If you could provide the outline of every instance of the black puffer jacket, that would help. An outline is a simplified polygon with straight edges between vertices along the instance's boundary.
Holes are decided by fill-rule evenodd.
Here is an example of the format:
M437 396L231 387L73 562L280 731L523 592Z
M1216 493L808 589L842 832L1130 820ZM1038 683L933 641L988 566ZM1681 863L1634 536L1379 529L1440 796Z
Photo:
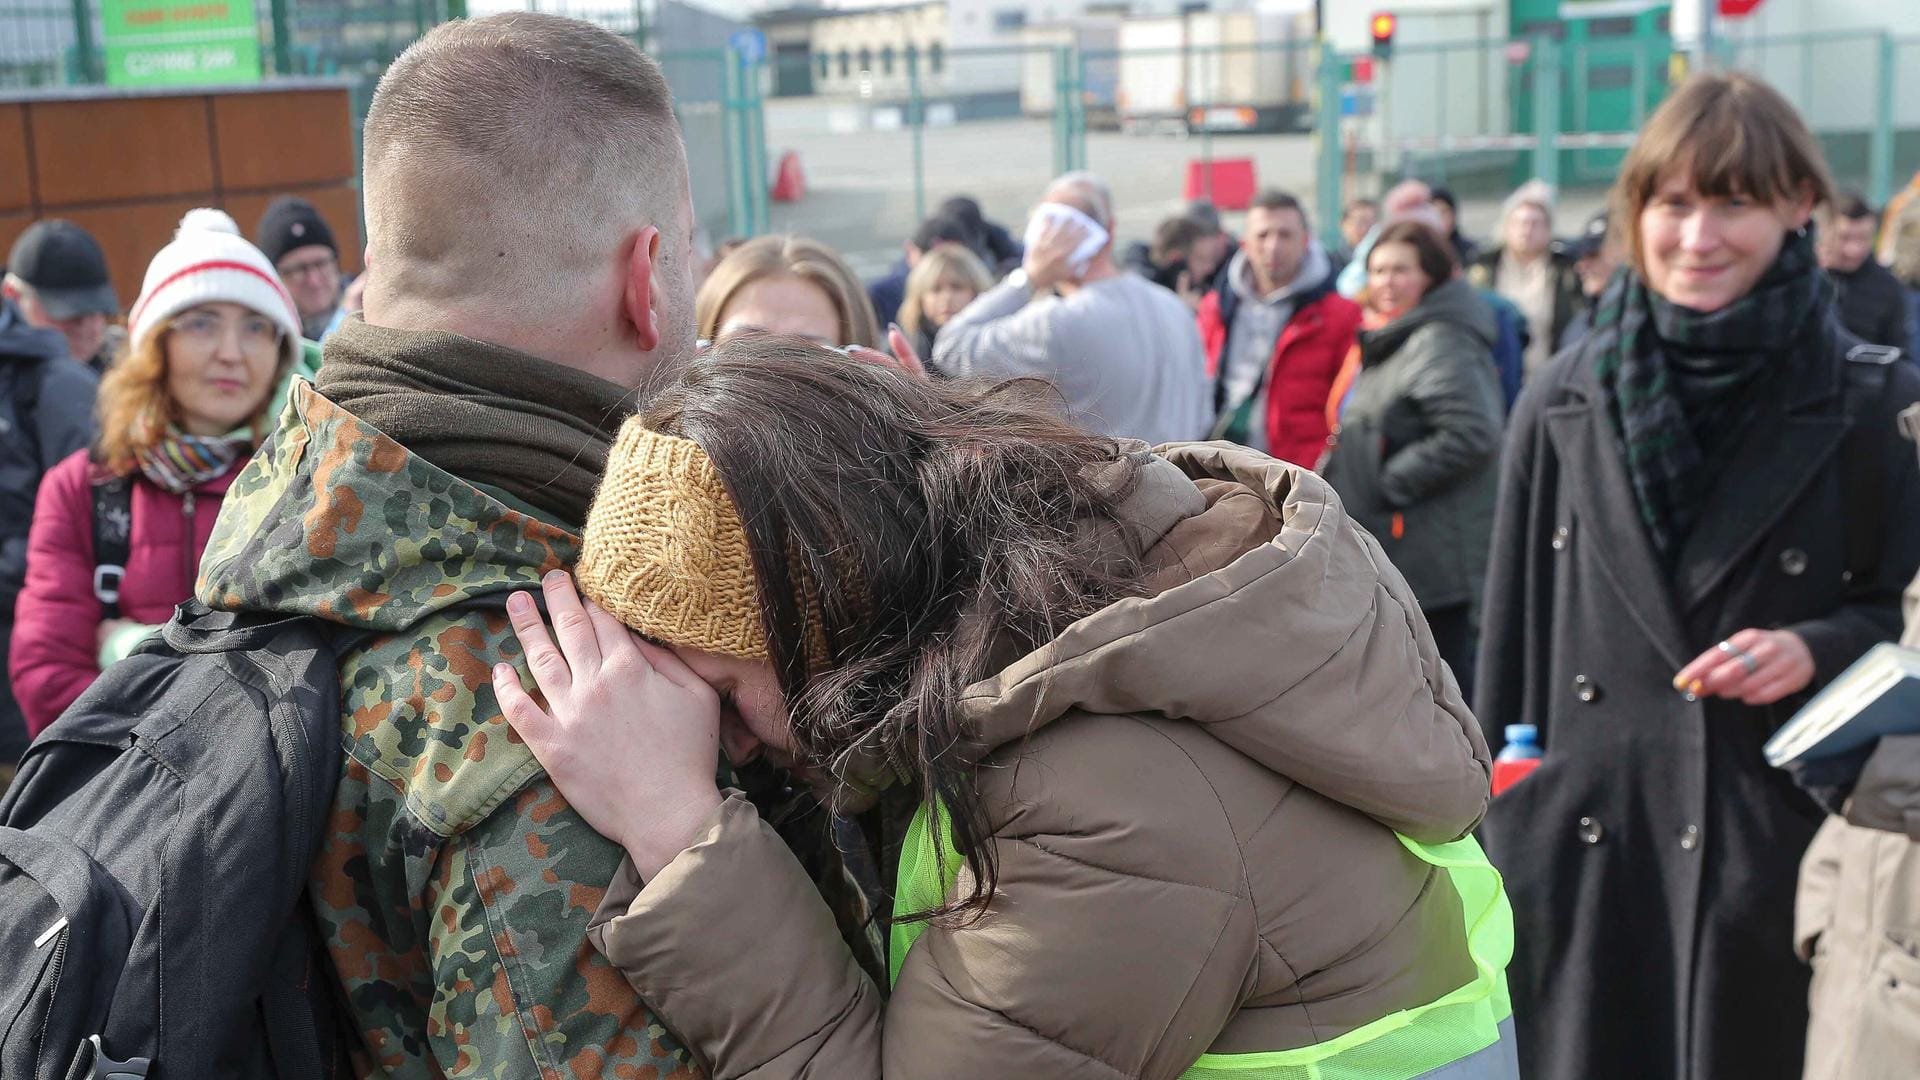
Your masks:
M1454 280L1434 289L1415 307L1388 325L1359 335L1362 367L1347 397L1336 440L1322 468L1350 514L1375 535L1427 610L1479 600L1485 576L1505 404L1491 353L1498 329L1492 311L1464 281Z
M14 602L25 580L28 534L41 477L50 467L90 443L94 429L93 415L97 378L88 366L68 359L65 341L57 332L31 327L12 303L0 297L0 671L4 671L6 644L12 629ZM25 729L9 683L0 679L0 767L15 762L28 744Z

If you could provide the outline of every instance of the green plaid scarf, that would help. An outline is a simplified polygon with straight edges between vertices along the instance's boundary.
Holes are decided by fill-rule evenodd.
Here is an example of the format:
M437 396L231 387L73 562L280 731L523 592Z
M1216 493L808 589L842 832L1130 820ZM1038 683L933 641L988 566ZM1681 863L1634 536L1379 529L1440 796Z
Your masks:
M1594 358L1595 374L1606 395L1610 420L1623 441L1625 461L1643 525L1657 553L1670 568L1727 461L1725 452L1751 421L1768 375L1799 355L1794 346L1804 332L1823 323L1833 303L1834 288L1815 261L1812 236L1804 232L1789 236L1777 260L1748 294L1716 312L1704 313L1676 305L1651 292L1641 277L1630 271L1618 275L1596 308L1594 329L1618 325L1618 334Z

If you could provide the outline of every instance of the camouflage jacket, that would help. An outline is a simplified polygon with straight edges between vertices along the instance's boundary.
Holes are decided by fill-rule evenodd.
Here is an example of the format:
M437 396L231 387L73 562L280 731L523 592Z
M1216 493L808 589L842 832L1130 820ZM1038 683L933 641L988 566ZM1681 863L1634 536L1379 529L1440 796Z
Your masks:
M693 1076L689 1055L586 940L586 927L623 854L571 810L500 713L489 681L492 663L525 663L503 614L452 607L479 595L535 584L543 572L575 561L577 537L518 512L418 457L301 383L266 446L236 478L202 563L198 594L211 607L303 613L377 632L342 663L344 770L311 883L312 899L358 1035L352 1050L357 1074L401 1080L436 1077L538 1078Z

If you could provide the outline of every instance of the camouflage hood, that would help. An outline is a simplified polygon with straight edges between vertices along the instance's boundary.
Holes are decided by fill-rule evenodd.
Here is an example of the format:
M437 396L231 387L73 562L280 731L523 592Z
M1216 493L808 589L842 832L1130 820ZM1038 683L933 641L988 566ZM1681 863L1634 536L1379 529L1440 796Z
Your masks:
M196 596L213 608L315 615L330 621L381 632L399 632L433 613L478 596L536 584L545 571L570 565L578 555L578 537L518 511L420 458L302 382L296 384L272 436L235 479L202 560Z

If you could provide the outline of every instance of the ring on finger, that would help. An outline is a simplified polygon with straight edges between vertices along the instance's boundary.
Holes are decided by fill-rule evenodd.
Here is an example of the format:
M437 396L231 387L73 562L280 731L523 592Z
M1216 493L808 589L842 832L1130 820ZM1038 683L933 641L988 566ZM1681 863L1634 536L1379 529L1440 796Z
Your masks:
M1760 667L1758 660L1750 653L1745 650L1736 649L1731 654L1732 658L1741 664L1749 676L1756 674Z

